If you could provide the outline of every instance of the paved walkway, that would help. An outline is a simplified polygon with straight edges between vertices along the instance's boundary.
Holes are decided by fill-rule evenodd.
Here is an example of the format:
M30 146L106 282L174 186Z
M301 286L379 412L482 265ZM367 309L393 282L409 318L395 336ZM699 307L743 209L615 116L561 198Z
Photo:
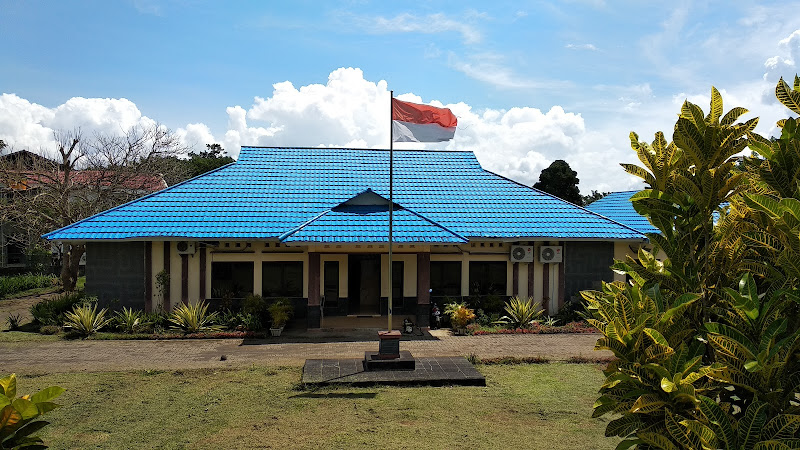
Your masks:
M33 374L54 372L148 370L173 370L203 368L222 368L260 365L302 366L306 359L339 358L362 358L365 351L377 350L377 338L369 338L375 332L312 332L310 337L304 330L302 335L260 340L228 340L98 341L73 341L4 343L0 345L0 371ZM429 334L402 341L400 348L420 357L445 356L467 356L473 353L480 358L491 358L507 356L522 357L541 357L553 360L565 360L572 357L605 358L612 356L609 352L592 351L599 334L517 335L473 336L450 336L447 330L437 330ZM329 340L338 340L341 342L324 342Z

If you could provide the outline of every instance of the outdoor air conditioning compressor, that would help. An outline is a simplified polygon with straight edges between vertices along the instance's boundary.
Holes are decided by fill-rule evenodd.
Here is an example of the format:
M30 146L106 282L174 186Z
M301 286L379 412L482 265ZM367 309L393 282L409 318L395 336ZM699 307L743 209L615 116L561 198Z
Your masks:
M539 253L539 261L542 263L561 263L563 255L561 246L541 246Z
M179 241L176 246L177 252L179 255L186 254L190 255L195 253L195 243L186 241Z
M534 250L533 246L512 246L510 252L510 260L513 262L533 262L534 258Z

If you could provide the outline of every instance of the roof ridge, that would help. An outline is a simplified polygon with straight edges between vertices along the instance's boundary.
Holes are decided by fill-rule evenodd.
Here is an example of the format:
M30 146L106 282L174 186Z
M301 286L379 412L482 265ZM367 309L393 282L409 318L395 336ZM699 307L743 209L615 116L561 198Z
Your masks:
M465 243L469 241L467 238L455 232L433 220L432 220L413 210L406 207L402 207L407 211L416 216L438 227L459 238L464 240Z
M496 176L542 194L565 203L571 206L573 206L591 214L602 218L636 233L643 236L644 238L649 240L645 234L624 224L587 209L587 208L575 204L543 191L533 187L525 185L516 181L495 173L486 169L482 169L485 171Z
M347 147L305 147L283 146L246 146L242 145L240 151L245 148L252 149L266 149L277 150L281 149L294 150L343 150L366 151L376 151L387 152L391 150L387 148L369 148ZM394 148L390 151L397 152L426 152L431 153L435 152L446 153L463 153L474 154L474 152L470 150L455 150L433 149L400 149Z
M151 197L173 189L188 183L196 179L222 170L235 164L236 164L236 161L233 162L183 181L179 183L130 201L88 217L68 225L42 235L41 237L46 239L50 235L73 227L97 217L103 216L111 212L127 206L134 203L145 200Z
M332 211L332 208L329 208L313 217L300 225L278 236L278 240L282 242L285 239L294 234L298 232L313 222Z

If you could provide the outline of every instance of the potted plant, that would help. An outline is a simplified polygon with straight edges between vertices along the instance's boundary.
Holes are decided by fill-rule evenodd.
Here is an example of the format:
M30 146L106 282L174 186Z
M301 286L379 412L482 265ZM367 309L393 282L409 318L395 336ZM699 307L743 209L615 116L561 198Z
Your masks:
M291 316L293 309L290 301L285 298L281 298L272 303L269 307L268 310L272 320L272 325L270 329L271 335L276 337L280 335L283 329Z

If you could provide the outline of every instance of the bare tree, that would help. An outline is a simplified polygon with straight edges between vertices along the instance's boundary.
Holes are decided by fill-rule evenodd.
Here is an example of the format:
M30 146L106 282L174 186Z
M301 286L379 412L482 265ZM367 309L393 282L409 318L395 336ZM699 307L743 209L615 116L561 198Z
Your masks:
M28 246L40 242L42 234L71 224L90 216L166 187L162 174L186 169L178 162L177 156L186 154L188 150L170 130L157 124L149 127L135 127L120 135L95 134L92 138L85 139L79 130L55 132L56 149L40 159L28 160L23 164L10 158L0 158L0 186L4 187L4 204L0 213L0 221L8 223L17 231L12 237ZM61 280L66 291L74 290L77 279L80 260L86 249L83 242L63 242L61 248Z

